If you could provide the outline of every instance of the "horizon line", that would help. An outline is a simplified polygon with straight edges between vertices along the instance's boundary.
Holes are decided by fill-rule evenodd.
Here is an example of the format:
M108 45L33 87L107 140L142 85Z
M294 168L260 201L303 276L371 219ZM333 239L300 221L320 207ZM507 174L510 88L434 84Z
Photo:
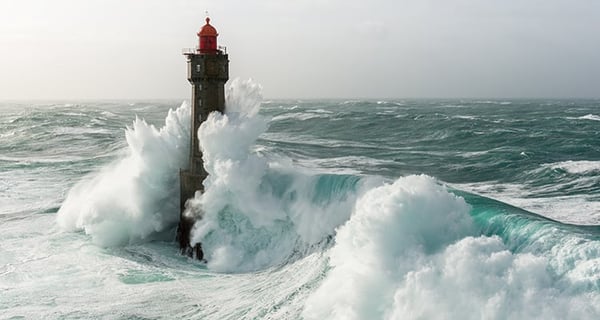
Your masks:
M288 100L301 101L332 100L380 101L387 100L516 100L600 100L600 97L322 97L308 98L286 97L264 97L262 101L284 101ZM134 102L171 101L189 101L191 98L149 98L151 97L141 98L136 98L5 98L0 98L0 103L15 102L65 102L94 101L117 102L121 101Z

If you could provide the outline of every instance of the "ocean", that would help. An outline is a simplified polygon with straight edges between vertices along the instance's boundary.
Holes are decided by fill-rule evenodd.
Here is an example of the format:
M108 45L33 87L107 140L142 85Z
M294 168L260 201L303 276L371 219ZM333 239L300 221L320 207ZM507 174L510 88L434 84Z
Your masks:
M199 218L192 233L192 243L201 242L208 262L204 263L179 254L175 236L179 213L179 170L188 164L191 107L184 101L120 101L0 102L0 319L598 319L600 315L600 100L492 99L264 100L260 86L250 81L231 81L227 91L227 114L211 114L198 132L209 178L204 182L206 191L189 201Z

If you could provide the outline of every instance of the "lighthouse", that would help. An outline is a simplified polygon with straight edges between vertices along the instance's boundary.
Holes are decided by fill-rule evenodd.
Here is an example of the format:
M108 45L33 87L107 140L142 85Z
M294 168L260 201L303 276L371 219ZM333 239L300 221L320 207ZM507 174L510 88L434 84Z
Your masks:
M187 59L188 79L192 86L191 107L191 124L189 166L186 170L180 170L180 220L177 232L177 239L182 253L203 260L203 254L200 243L192 247L190 243L190 233L194 223L194 218L184 215L187 200L194 197L195 191L204 192L203 182L208 175L203 166L202 152L200 148L197 133L201 123L205 121L211 112L216 111L223 113L225 108L225 84L228 79L228 56L225 49L217 45L218 32L210 23L210 18L206 17L206 22L197 34L199 39L198 48L183 51Z

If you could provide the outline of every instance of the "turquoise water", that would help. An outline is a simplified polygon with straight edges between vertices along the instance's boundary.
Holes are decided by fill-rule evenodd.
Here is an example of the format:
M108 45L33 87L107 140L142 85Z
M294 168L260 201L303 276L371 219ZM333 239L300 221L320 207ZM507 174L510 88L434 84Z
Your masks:
M189 137L189 106L178 101L81 102L55 103L1 103L0 121L0 318L76 318L319 319L566 319L597 319L600 312L600 101L594 100L272 100L261 100L256 84L232 83L226 116L211 115L200 133L208 173L207 192L191 201L195 214L202 214L191 239L202 242L209 261L206 265L179 255L174 238L178 214L178 168L186 166Z

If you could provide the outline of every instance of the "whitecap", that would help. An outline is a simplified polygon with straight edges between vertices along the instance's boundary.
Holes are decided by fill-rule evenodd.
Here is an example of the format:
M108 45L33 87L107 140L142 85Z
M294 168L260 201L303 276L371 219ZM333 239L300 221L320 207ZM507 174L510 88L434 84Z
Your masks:
M82 230L92 237L92 241L101 246L119 246L146 240L172 227L178 221L179 213L179 170L186 167L189 150L189 137L190 107L185 103L176 110L169 110L164 126L158 129L137 118L126 132L126 139L128 144L126 155L97 172L87 176L70 190L57 215L57 222L62 229L69 231Z
M579 117L578 119L588 120L599 121L600 121L600 116L592 114L587 114L587 115Z
M543 165L543 167L548 167L552 169L557 169L564 170L572 174L583 174L593 172L600 172L600 161L589 161L585 160L575 161L569 160L565 161L556 163L548 164Z

